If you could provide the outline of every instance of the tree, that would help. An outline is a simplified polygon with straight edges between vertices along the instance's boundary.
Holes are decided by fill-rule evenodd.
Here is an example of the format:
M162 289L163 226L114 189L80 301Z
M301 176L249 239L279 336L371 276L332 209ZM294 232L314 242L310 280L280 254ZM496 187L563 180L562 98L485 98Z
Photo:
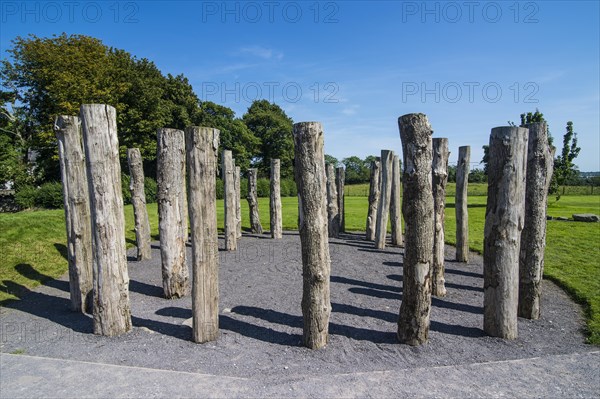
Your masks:
M327 164L331 164L335 167L334 168L339 166L340 163L338 159L328 154L326 154L324 155L325 159L325 163Z
M353 184L362 183L369 180L370 164L367 169L363 160L356 156L351 156L341 160L345 167L346 179L346 184Z
M579 172L577 166L572 162L579 154L581 148L577 146L577 133L574 132L573 127L573 122L569 121L566 126L566 132L563 138L563 145L561 153L555 158L554 165L554 177L556 186L562 186L563 190L562 194L564 194L564 184L577 177ZM557 201L561 198L561 193L556 190L556 197Z

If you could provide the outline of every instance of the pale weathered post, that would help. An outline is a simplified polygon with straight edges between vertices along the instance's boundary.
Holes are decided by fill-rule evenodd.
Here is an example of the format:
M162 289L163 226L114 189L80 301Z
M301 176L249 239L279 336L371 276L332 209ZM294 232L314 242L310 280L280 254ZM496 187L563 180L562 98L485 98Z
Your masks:
M392 164L392 174L391 193L390 208L391 230L391 241L392 245L399 246L403 244L402 233L401 204L400 191L401 193L400 163L399 156L394 154Z
M282 210L281 201L280 178L280 159L271 159L270 180L270 227L271 237L275 239L282 239Z
M339 222L339 232L345 232L345 195L344 191L345 183L345 171L344 167L336 167L336 178L338 206Z
M387 225L391 198L392 172L393 151L387 150L381 150L381 188L377 213L375 236L375 248L381 249L385 248L386 242Z
M211 128L193 126L186 128L186 148L189 177L189 203L191 231L192 253L192 317L193 341L198 344L218 339L219 323L218 310L219 296L219 264L216 207L216 169L220 130Z
M137 261L151 259L151 236L149 220L146 205L146 200L144 186L144 177L142 157L138 148L129 148L127 151L128 163L130 174L130 189L134 211L135 228L137 252Z
M84 154L82 146L81 125L80 119L75 116L57 116L54 127L57 138L62 182L66 229L71 307L74 311L91 313L93 306L92 236L90 214L90 201Z
M402 205L405 227L405 247L403 263L403 290L398 322L398 341L412 345L418 345L427 343L430 323L431 297L431 266L433 257L434 215L432 188L432 130L426 115L418 113L401 116L398 121L402 143L404 171L403 176L403 197Z
M339 235L339 216L337 192L335 177L335 170L333 164L326 164L326 180L327 202L328 226L328 233L329 237L337 238Z
M180 130L167 128L159 128L157 132L157 195L159 219L159 228L161 255L163 288L165 297L169 299L181 297L187 294L189 289L189 274L186 262L186 244L188 236L188 225L186 191L185 146L184 132Z
M456 223L456 260L460 262L468 262L469 258L468 219L468 179L470 168L470 146L461 146L459 149L456 177L455 207Z
M241 202L241 170L239 166L235 166L235 188L236 210L236 234L238 239L242 237L242 225Z
M224 243L226 251L232 251L237 249L237 227L235 191L235 167L233 163L232 152L229 150L224 150L222 154L222 176L224 187Z
M434 236L432 278L432 295L442 297L446 295L445 280L445 238L444 234L445 216L445 202L446 188L448 177L448 161L449 155L448 142L448 138L434 138L432 142L433 146L433 156L432 171L433 187L434 209Z
M250 220L251 232L255 234L262 234L263 232L262 226L260 220L258 205L257 186L257 168L249 168L247 174L248 172L248 190L247 199L249 206L249 214Z
M519 283L519 254L525 207L525 180L527 156L528 129L514 126L492 128L489 145L488 182L488 193L484 237L484 330L488 335L509 339L516 339L518 335L517 318Z
M299 227L302 251L303 281L302 311L303 315L303 341L305 346L312 349L324 348L328 341L328 327L331 310L330 297L330 262L327 221L326 175L323 150L324 140L322 125L318 122L303 122L295 124L293 128L295 159L295 178L301 203L302 222Z
M117 130L116 111L114 107L102 104L83 104L80 109L82 124L90 202L93 257L93 278L94 294L93 315L94 333L107 336L116 336L130 331L132 327L129 297L129 281L126 254L125 229Z
M370 184L368 202L368 211L366 225L366 239L373 242L375 239L377 212L380 194L380 180L381 164L379 159L378 159L371 162Z
M540 315L541 282L543 273L546 232L546 218L547 196L553 170L553 154L548 142L547 126L545 122L538 122L525 125L529 131L526 178L526 193L524 227L522 231L519 266L519 291L518 316L530 319L538 319Z

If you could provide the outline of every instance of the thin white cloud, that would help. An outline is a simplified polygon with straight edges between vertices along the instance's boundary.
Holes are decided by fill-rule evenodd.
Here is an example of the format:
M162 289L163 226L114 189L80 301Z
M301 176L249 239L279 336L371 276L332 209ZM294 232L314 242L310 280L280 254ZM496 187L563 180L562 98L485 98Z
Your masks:
M256 45L252 46L246 47L239 49L238 54L248 54L252 56L257 57L268 60L281 60L283 57L283 53L272 49Z

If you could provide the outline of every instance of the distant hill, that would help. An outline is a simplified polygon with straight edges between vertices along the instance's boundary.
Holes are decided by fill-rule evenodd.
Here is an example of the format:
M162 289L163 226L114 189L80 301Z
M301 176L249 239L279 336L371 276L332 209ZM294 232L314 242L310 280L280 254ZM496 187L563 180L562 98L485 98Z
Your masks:
M580 176L583 178L587 178L600 176L600 171L596 171L598 172L580 172Z

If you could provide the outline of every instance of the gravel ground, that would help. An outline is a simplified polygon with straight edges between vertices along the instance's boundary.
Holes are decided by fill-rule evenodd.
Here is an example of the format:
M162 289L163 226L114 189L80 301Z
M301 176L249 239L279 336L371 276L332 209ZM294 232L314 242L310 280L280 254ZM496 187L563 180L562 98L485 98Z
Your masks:
M132 260L133 251L129 251L130 296L134 329L129 333L114 339L92 335L92 318L69 311L68 276L29 292L20 300L0 309L1 352L28 355L236 377L257 378L265 381L327 375L489 362L592 351L596 348L584 344L582 311L561 289L546 280L543 285L542 318L536 321L519 319L519 339L511 341L488 337L483 332L482 258L472 253L469 264L454 263L454 248L446 247L446 298L433 298L430 339L426 346L416 347L398 344L395 337L396 323L402 292L402 248L376 249L359 234L345 234L339 239L330 239L330 251L332 255L330 341L325 349L312 351L301 346L302 322L300 305L302 285L299 235L295 232L285 232L283 240L271 240L269 236L244 235L236 252L220 252L220 339L215 343L199 344L191 343L191 328L182 323L191 316L191 298L168 300L162 297L160 258L157 242L153 246L153 260L141 262Z

